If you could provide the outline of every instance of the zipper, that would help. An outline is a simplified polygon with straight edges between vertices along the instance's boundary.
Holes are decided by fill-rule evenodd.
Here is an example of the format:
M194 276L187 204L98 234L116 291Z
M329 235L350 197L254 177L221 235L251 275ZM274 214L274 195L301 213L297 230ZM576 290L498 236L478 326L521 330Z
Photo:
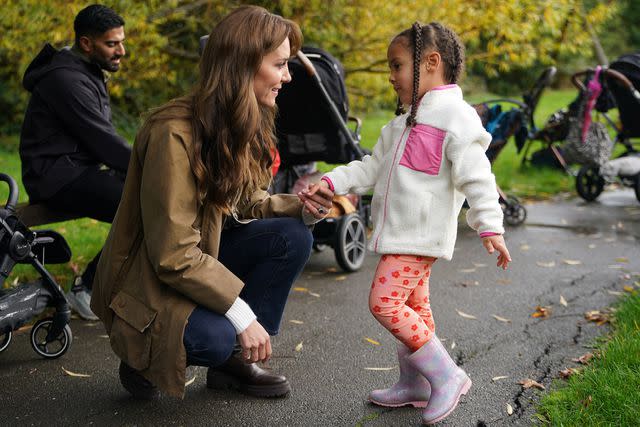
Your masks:
M378 248L379 240L383 230L384 225L386 221L387 211L387 203L389 191L390 182L393 170L395 169L397 156L402 140L406 133L409 128L406 126L397 144L393 159L392 165L390 168L387 179L387 184L386 186L384 200L383 217L379 232L375 240L374 249L377 253Z

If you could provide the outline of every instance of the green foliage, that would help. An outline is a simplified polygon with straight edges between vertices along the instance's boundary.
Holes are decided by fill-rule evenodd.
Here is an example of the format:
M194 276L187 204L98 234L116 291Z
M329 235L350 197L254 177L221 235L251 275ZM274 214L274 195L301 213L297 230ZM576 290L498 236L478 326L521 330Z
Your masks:
M609 341L599 346L600 356L596 357L592 363L580 373L571 377L567 383L555 383L557 390L543 397L540 409L542 416L549 425L568 426L628 426L637 425L640 418L640 351L640 294L636 291L625 297L615 313L614 331Z
M516 70L508 83L517 85L524 70L553 63L564 56L572 57L589 55L590 35L582 29L585 18L597 29L620 10L613 3L591 0L583 12L582 0L523 0L519 1L411 0L392 2L385 0L267 0L245 1L217 0L148 0L144 2L129 0L113 0L110 5L125 18L126 46L128 53L120 71L113 74L110 86L114 112L121 117L134 117L127 127L135 130L139 114L187 91L197 76L198 40L201 35L207 34L221 17L238 4L253 3L292 19L301 24L306 43L322 47L342 61L346 69L349 93L353 109L371 111L394 105L394 94L387 81L386 48L391 38L416 20L443 22L458 32L467 47L467 65L474 78L466 80L468 88L476 88L478 81L475 76L499 77L510 70ZM59 48L73 42L72 18L88 3L77 0L0 0L0 30L4 36L0 40L0 108L4 113L0 119L0 133L14 133L19 129L29 95L21 86L22 74L46 41ZM626 10L636 10L633 0L626 0Z

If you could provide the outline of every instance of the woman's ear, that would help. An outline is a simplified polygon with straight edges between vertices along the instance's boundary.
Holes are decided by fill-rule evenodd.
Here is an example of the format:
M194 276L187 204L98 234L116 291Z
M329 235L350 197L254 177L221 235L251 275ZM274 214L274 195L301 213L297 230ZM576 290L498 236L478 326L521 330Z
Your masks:
M427 71L437 70L440 65L441 61L441 57L439 53L435 51L432 51L426 55L424 59L424 61L425 67Z

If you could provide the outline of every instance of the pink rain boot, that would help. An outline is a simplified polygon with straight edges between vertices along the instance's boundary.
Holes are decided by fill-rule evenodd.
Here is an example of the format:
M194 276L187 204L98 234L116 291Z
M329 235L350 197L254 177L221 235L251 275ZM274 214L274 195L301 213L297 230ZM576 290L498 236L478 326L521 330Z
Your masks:
M369 395L369 401L380 406L391 407L398 407L406 405L423 408L427 406L430 394L430 386L428 381L407 361L406 356L411 355L411 350L401 343L397 343L397 347L400 375L398 382L391 387L386 389L373 390Z
M422 413L422 423L427 424L433 424L443 419L451 413L457 405L461 395L466 394L472 384L470 379L464 371L455 364L442 344L434 334L429 341L406 359L412 366L425 376L431 386L431 395L427 406Z

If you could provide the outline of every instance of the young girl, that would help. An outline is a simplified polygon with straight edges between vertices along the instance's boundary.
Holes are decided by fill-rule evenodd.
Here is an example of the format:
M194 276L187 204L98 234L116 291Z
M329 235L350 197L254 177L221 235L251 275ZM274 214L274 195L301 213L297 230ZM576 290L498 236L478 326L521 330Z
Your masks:
M503 217L490 164L484 153L491 140L474 109L463 100L461 89L456 84L463 68L464 48L454 32L437 22L422 26L416 22L412 27L398 34L389 45L387 53L390 70L389 80L399 98L399 115L384 127L371 155L337 168L323 177L321 182L298 194L304 201L323 185L340 194L366 191L373 187L372 213L375 226L369 248L382 255L375 274L369 298L370 309L377 320L399 340L398 353L400 380L390 388L371 392L369 399L378 405L395 407L408 404L425 408L422 417L424 423L431 424L443 419L457 406L459 398L469 390L471 381L465 372L455 364L437 337L429 299L429 275L436 258L451 259L456 238L458 215L466 196L470 207L466 215L468 224L478 232L484 246L489 253L499 252L497 266L506 269L511 259L503 238ZM403 105L410 105L409 114L401 114Z

